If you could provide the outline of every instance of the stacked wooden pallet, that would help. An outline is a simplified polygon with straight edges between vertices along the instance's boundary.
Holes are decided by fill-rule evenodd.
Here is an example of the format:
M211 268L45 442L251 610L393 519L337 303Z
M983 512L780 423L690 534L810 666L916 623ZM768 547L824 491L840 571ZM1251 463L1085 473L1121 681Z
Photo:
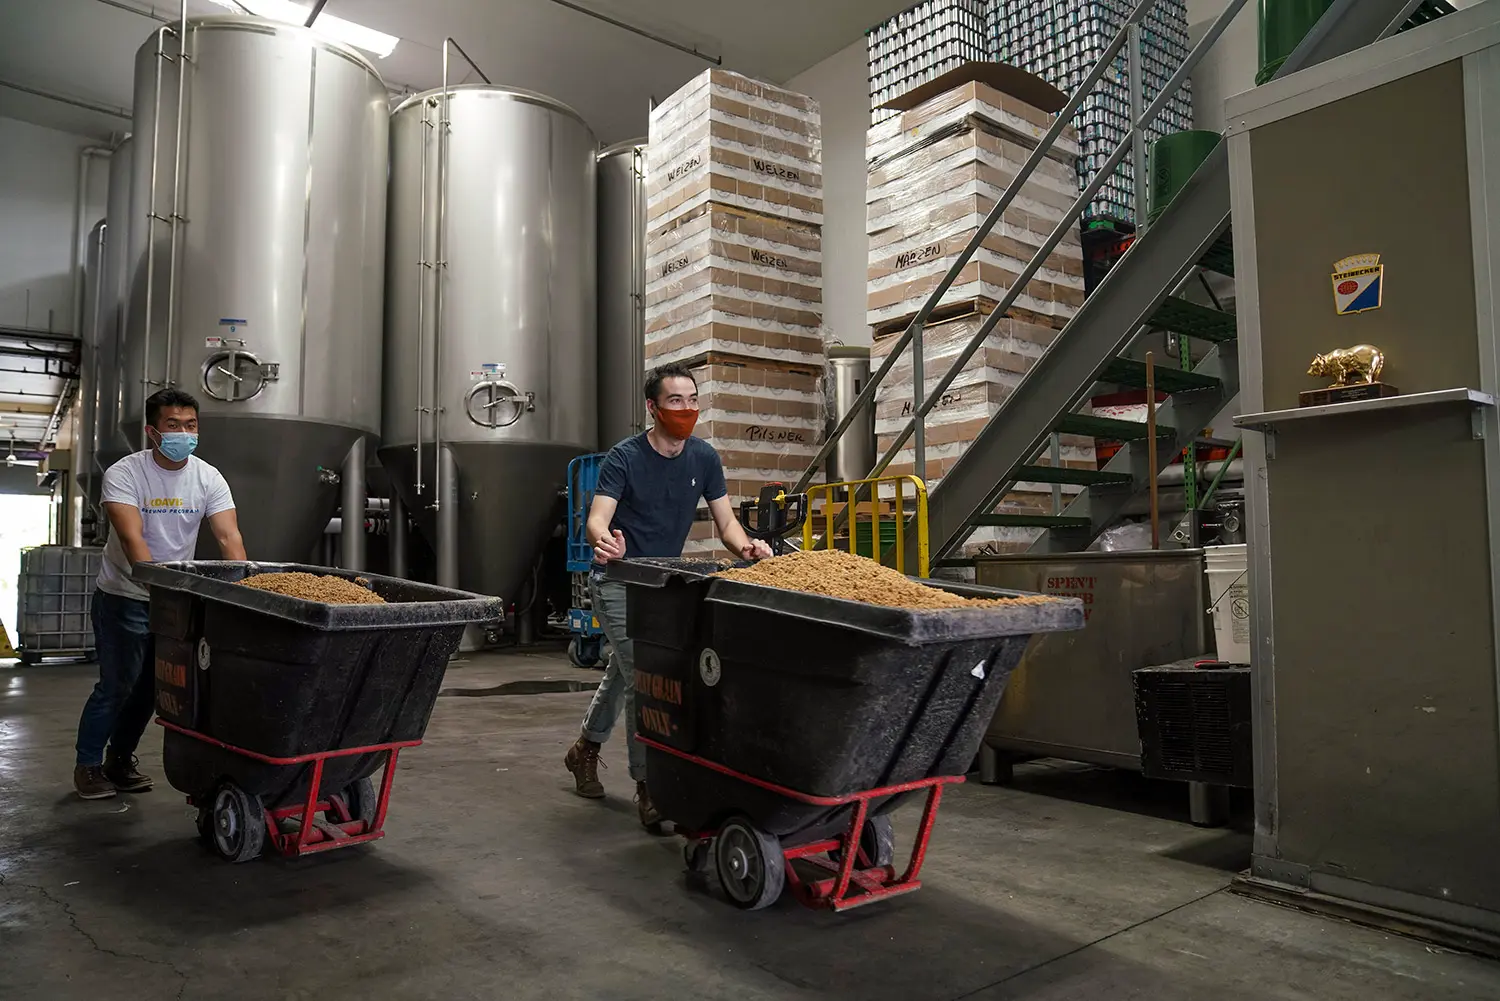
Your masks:
M872 128L869 133L867 321L876 331L872 357L882 360L970 242L1051 125L1051 115L982 82L966 82ZM926 418L926 480L932 488L955 463L1082 304L1084 295L1082 252L1076 228L1071 227ZM1066 214L1076 195L1077 136L1069 128L1042 161L941 300L926 328L923 347L925 392L931 392ZM880 452L886 451L914 413L911 352L908 348L877 392L877 431ZM1048 514L1055 499L1051 485L1027 484L1007 499L1007 511ZM971 540L974 545L1005 549L1027 542L1026 530L983 529ZM1066 438L1059 462L1093 469L1092 441ZM909 440L890 468L891 473L915 472L915 450Z
M696 78L652 111L648 153L646 347L647 368L668 363L686 364L699 380L700 414L697 435L720 451L732 501L755 497L764 482L795 479L816 453L824 430L821 225L822 221L821 134L818 104L808 97L726 71L710 70ZM715 550L711 524L698 522L685 553Z

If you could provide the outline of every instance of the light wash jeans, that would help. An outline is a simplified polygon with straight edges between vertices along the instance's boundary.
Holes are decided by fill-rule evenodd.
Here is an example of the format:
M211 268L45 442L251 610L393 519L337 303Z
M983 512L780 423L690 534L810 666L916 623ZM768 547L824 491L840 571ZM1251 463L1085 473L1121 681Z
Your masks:
M635 688L633 642L626 634L626 585L604 581L599 575L591 573L589 583L592 605L610 645L611 653L603 679L596 691L583 721L582 732L587 739L601 744L607 741L622 711L625 717L629 776L634 781L646 780L646 748L636 740Z

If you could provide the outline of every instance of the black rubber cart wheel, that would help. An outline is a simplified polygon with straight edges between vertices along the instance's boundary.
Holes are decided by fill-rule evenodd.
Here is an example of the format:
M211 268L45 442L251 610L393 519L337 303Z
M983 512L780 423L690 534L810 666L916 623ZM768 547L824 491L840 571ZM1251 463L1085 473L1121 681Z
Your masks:
M224 859L237 863L251 860L261 855L266 835L266 826L264 810L258 797L246 792L232 782L224 782L215 793L209 819L212 826L212 847Z
M785 886L785 861L778 838L758 829L747 820L737 817L725 823L716 836L714 843L714 855L720 883L729 899L739 908L753 910L765 908L776 901Z
M712 843L708 840L692 840L685 842L683 850L684 863L689 873L696 875L702 875L707 872L711 859L710 848Z
M603 642L602 637L598 636L587 637L575 634L571 639L568 646L568 658L571 665L578 668L591 669L599 667L602 659Z
M199 806L197 813L196 823L199 840L202 844L210 849L214 848L214 825L212 808L208 806Z
M345 787L337 796L342 799L349 812L351 820L364 821L367 832L373 828L379 805L378 790L371 777L367 776Z
M871 867L880 867L892 865L894 861L895 843L892 821L888 815L880 815L866 819L860 833L859 848ZM835 864L840 864L842 860L842 852L836 849L829 853L830 860Z

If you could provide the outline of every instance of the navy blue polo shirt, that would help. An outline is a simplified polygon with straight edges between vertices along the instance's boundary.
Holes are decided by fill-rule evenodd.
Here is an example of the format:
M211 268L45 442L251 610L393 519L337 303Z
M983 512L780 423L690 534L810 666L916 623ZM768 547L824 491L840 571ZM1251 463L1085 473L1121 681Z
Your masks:
M695 437L688 438L680 455L669 458L660 454L649 443L646 432L622 440L609 451L601 466L596 493L618 501L611 527L624 533L627 558L680 556L700 500L713 501L726 496L727 489L720 457L711 445Z

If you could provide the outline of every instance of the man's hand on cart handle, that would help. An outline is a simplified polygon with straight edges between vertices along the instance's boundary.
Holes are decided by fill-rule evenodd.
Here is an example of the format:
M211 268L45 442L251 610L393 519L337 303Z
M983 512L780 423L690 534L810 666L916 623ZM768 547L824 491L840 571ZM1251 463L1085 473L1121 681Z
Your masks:
M601 536L594 545L595 561L601 565L624 558L626 550L625 538L620 530L616 529L608 536Z
M740 553L743 559L754 560L769 558L774 555L773 550L766 542L758 539L750 539L747 545L741 547Z

